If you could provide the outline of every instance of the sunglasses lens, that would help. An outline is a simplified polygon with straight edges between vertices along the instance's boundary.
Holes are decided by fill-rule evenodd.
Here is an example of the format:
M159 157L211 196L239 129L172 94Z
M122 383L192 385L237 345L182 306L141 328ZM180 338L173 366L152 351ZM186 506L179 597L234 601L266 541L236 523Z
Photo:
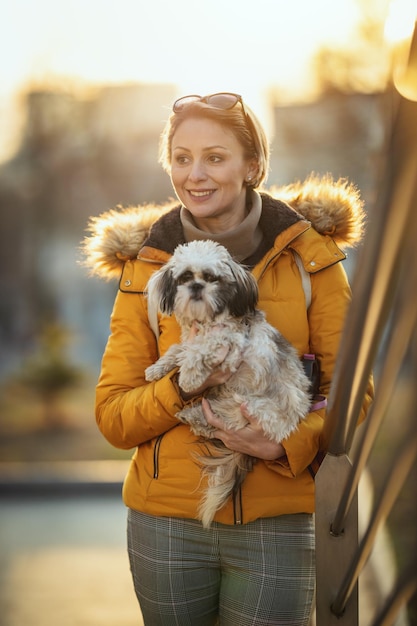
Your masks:
M204 99L208 104L216 108L227 110L232 108L240 101L240 97L234 94L226 93L213 94L215 95L208 96Z
M174 112L178 112L188 105L194 102L200 101L202 100L201 96L195 95L188 95L190 96L185 96L180 98L174 102L173 106L173 110Z

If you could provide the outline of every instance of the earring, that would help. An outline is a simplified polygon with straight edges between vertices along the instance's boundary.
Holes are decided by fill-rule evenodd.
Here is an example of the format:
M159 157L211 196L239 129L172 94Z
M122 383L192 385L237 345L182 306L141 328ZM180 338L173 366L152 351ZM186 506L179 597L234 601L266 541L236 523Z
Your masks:
M250 176L248 176L246 180L246 182L250 183L249 182L251 181L252 177Z

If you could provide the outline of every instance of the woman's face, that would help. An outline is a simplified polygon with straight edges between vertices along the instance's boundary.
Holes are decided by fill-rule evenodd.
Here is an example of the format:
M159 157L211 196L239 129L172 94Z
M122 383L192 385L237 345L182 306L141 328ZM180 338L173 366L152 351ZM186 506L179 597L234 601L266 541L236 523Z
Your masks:
M173 135L171 147L172 160L171 165L171 180L176 193L181 202L191 213L198 227L212 233L225 231L237 226L245 218L246 191L245 180L256 173L256 162L245 160L243 148L233 133L220 124L210 119L190 118L183 121Z

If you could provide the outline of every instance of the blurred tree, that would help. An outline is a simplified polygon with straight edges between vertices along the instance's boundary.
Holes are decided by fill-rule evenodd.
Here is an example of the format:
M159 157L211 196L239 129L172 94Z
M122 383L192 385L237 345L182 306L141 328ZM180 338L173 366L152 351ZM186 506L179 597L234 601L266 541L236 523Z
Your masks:
M65 326L78 329L88 337L91 362L98 363L102 349L102 337L107 331L107 315L98 336L95 316L108 309L109 290L105 291L98 287L86 287L87 277L80 271L77 261L79 244L90 215L97 215L115 205L129 206L150 202L164 202L172 192L169 178L158 164L158 140L166 103L174 100L176 89L169 85L123 85L86 90L59 82L55 84L31 85L21 95L24 119L20 143L11 159L0 166L0 381L19 366L28 344L36 339L45 316L52 316ZM84 359L86 350L80 349L79 356ZM80 306L74 306L76 291Z
M68 334L63 327L56 324L47 324L40 335L38 348L34 354L26 360L18 377L19 382L34 392L42 402L44 426L49 429L62 428L68 426L65 414L60 404L60 395L63 390L76 386L82 381L82 371L69 363L65 353L65 349L68 338Z

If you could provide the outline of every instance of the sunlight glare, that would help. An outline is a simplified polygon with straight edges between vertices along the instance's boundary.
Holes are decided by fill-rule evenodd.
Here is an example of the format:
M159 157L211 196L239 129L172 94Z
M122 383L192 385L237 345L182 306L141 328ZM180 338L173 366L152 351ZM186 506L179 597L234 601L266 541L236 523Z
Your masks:
M212 0L196 9L194 0L155 0L144 5L136 0L74 0L57 3L50 0L16 0L7 7L8 17L0 28L0 41L10 62L2 67L1 90L34 77L65 75L95 82L118 82L129 81L174 83L187 93L193 85L207 85L205 93L220 86L241 84L253 90L258 89L260 84L283 83L299 84L299 74L308 59L321 43L346 39L357 18L357 6L353 0L316 0L313 4L308 0L258 0L255 10L245 10L240 1Z
M404 97L410 100L417 101L417 69L415 43L412 45L413 32L415 31L417 24L417 8L414 3L409 0L393 0L390 5L388 17L385 26L384 35L391 47L392 55L392 73L394 85L399 93Z
M409 38L413 31L414 25L417 19L417 7L413 0L392 0L389 7L389 11L385 26L384 33L386 40L392 44Z

